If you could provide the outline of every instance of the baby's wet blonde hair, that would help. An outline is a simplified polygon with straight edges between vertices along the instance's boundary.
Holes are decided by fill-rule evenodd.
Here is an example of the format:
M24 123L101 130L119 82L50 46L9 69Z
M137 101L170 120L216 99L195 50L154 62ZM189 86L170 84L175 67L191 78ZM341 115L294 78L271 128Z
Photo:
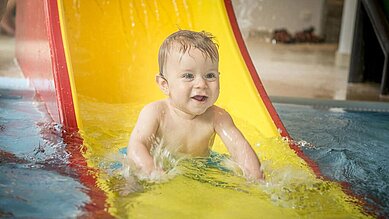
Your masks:
M160 47L158 56L159 68L159 74L163 77L163 71L169 52L174 48L178 49L182 55L189 51L192 47L200 50L206 57L211 59L212 62L218 62L219 60L218 46L215 41L215 37L210 33L203 31L199 32L187 30L179 30L166 38Z

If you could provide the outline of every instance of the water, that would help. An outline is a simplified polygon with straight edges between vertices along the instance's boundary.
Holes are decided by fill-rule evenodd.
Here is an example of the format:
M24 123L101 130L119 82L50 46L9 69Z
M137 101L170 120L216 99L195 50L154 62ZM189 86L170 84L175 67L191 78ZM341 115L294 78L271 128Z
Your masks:
M341 202L337 202L332 183L314 179L311 174L298 169L304 164L297 162L289 163L288 153L280 160L272 159L282 153L284 148L274 149L271 145L280 144L288 145L281 139L259 139L255 133L248 137L260 155L267 177L267 183L251 183L242 178L225 155L214 153L210 158L184 159L173 159L169 153L157 151L166 158L159 161L165 166L169 166L168 174L158 180L138 180L126 171L126 166L122 151L128 137L128 129L132 128L133 121L119 119L129 115L120 115L121 111L129 112L132 117L137 113L133 106L119 106L127 110L118 111L107 105L96 107L95 103L86 106L88 111L106 109L101 120L85 117L87 128L81 134L85 140L81 145L78 133L68 133L63 136L63 127L52 122L43 111L43 105L30 94L1 90L0 107L0 147L1 151L0 174L0 216L44 218L106 215L99 208L108 210L110 214L120 217L158 216L162 217L206 217L213 218L222 216L230 218L258 216L258 207L269 212L281 206L282 212L274 211L273 217L307 217L320 215L323 209L332 208L333 215L342 216ZM387 113L368 113L319 110L295 105L275 104L276 108L290 133L307 155L318 163L324 175L332 179L350 183L350 189L368 203L372 204L375 212L384 217L388 215L388 172L383 169L387 166L388 140L389 117ZM98 167L99 171L84 166L82 157L78 156L80 152L87 158L88 165ZM107 121L112 124L126 123L123 130L119 125L110 129L105 128ZM352 198L348 202L356 202ZM307 213L305 209L313 210Z
M331 179L348 183L351 190L378 211L381 216L389 217L389 172L386 168L389 164L389 113L377 112L365 112L345 111L341 109L332 109L328 110L316 109L306 106L302 106L283 104L275 104L276 108L289 133L293 136L296 141L300 141L301 148L309 157L317 162L323 174ZM306 144L307 141L312 144Z
M91 200L84 192L85 186L75 179L76 175L75 171L68 165L69 154L64 150L66 145L61 138L61 126L50 121L46 115L42 112L44 108L43 104L37 101L32 91L24 91L26 92L7 90L0 90L0 125L0 217L21 218L56 218L75 217L82 213L82 206Z

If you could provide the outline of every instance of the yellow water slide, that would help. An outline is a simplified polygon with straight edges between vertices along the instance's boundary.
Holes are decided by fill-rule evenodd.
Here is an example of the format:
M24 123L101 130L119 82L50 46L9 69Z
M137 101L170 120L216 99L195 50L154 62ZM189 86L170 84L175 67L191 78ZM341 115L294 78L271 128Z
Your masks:
M302 153L280 137L287 135L265 92L246 51L237 26L230 1L210 0L101 0L92 1L71 0L59 0L58 4L62 34L72 90L77 122L84 139L85 153L89 167L101 168L101 159L93 159L118 153L119 149L126 146L131 130L143 105L159 99L165 98L155 83L155 76L158 72L157 58L159 46L166 37L179 29L204 30L213 34L219 44L220 60L220 96L216 104L226 109L253 146L265 168L266 180L274 185L280 180L284 180L284 184L271 192L263 192L262 198L254 198L249 194L231 189L209 188L197 182L190 182L179 176L162 186L136 196L124 196L112 189L112 179L104 172L99 173L97 177L98 186L106 192L106 210L113 216L151 216L170 217L166 212L175 212L178 217L182 216L207 217L214 218L220 216L237 218L241 216L252 218L262 215L268 217L323 217L333 218L366 217L358 200L345 193L339 183L324 181L315 168L304 159ZM184 213L178 213L184 202L176 192L186 192L193 203L204 202L212 209L204 210L194 207ZM286 192L281 189L296 187L283 202L303 200L303 207L296 207L292 204L278 204L271 193L282 195ZM228 153L218 138L213 149L222 153ZM290 171L293 176L285 174L283 179L275 172ZM223 212L211 211L218 205L223 207ZM164 198L169 195L176 197L168 200ZM137 206L126 212L124 211L133 205ZM154 206L164 207L164 212ZM208 203L207 199L219 201ZM244 212L238 211L245 205Z

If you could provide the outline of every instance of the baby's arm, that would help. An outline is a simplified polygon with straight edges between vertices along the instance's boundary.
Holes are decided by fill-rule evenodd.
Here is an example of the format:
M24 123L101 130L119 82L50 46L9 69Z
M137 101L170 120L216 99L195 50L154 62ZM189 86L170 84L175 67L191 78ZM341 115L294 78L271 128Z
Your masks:
M254 151L250 145L242 134L235 125L230 115L224 110L220 108L216 108L215 117L215 130L221 138L230 153L233 160L236 161L243 171L246 177L253 179L257 181L263 179L263 174L260 168L261 165Z
M129 142L127 149L127 155L130 160L134 162L137 167L144 173L149 175L156 169L154 163L153 158L150 153L151 146L158 128L158 108L157 104L153 103L144 107L140 113L138 120L131 134Z

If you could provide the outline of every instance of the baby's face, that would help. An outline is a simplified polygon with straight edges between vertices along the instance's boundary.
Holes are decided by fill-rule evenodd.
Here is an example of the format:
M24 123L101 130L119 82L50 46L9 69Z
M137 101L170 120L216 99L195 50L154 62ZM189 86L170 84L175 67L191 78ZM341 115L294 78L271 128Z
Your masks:
M215 103L219 95L219 78L218 63L205 56L201 51L195 48L193 48L184 54L181 54L177 49L173 49L170 52L165 64L164 76L168 83L169 98L173 106L189 116L195 116L203 114L205 111Z

